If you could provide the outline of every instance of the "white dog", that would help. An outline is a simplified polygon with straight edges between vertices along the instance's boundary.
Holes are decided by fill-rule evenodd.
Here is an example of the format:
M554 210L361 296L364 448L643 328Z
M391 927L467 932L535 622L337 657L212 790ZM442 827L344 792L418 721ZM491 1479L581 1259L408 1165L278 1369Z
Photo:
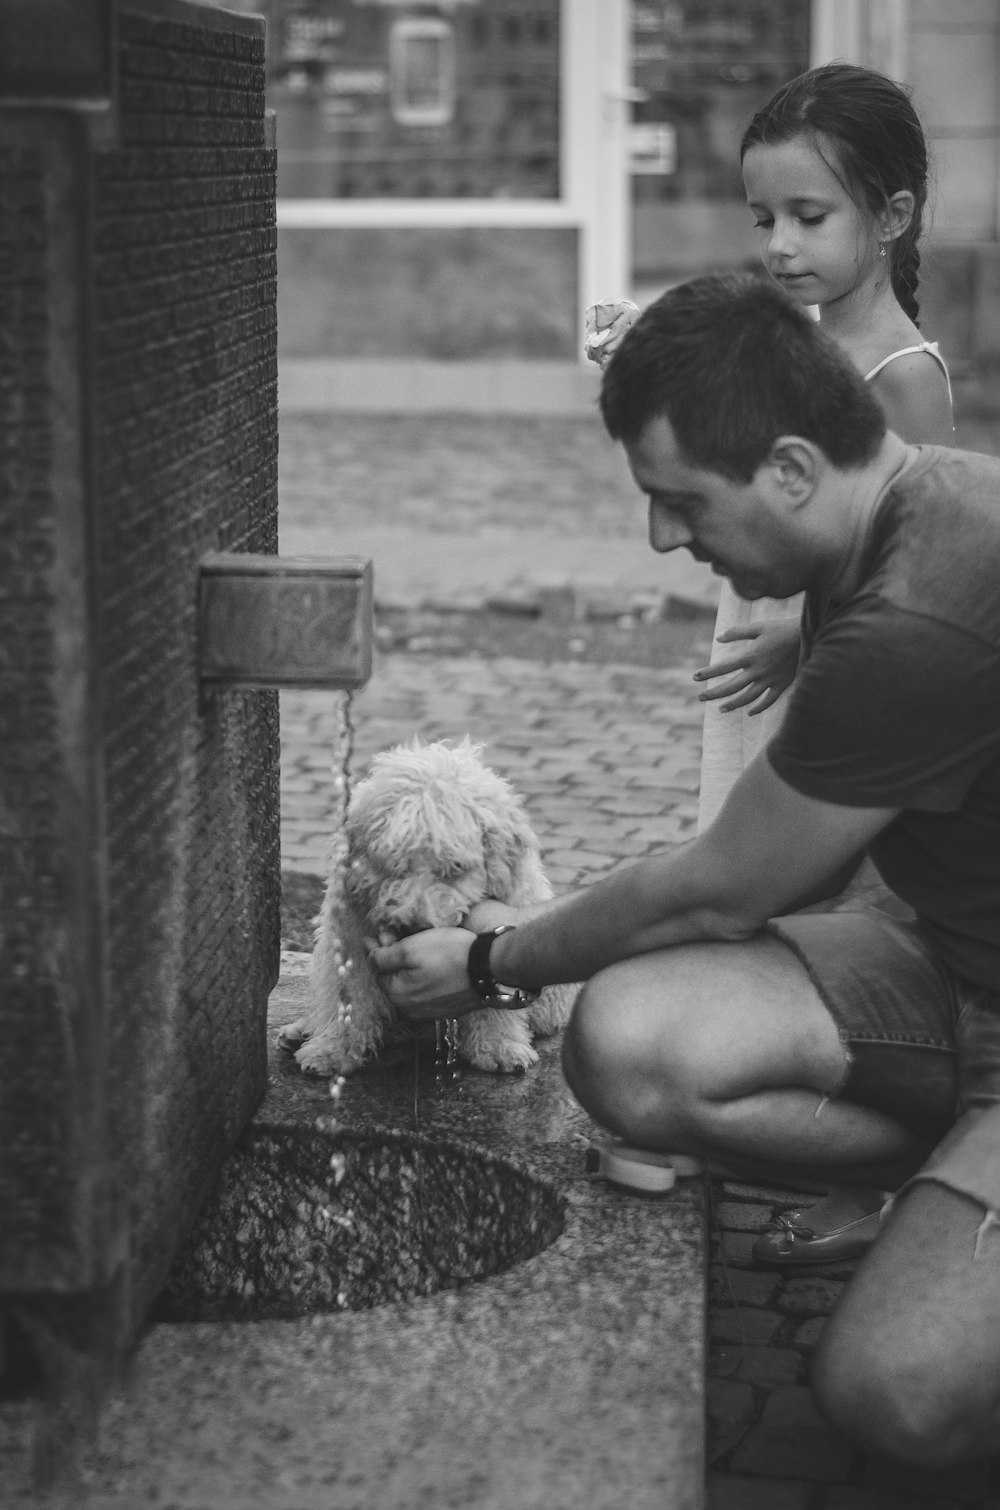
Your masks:
M307 1017L282 1031L278 1039L308 1074L349 1073L378 1051L385 1029L397 1016L368 964L365 938L385 943L433 926L459 926L477 903L489 898L516 906L538 903L553 896L523 803L506 780L482 764L481 748L466 738L458 744L409 742L375 756L370 775L353 790L346 817L347 863L334 865L325 893L310 970L312 1005ZM471 1064L484 1070L515 1071L537 1061L531 1035L548 1036L567 1022L578 986L560 985L545 988L532 1005L516 1011L483 1007L458 1020L458 1052Z

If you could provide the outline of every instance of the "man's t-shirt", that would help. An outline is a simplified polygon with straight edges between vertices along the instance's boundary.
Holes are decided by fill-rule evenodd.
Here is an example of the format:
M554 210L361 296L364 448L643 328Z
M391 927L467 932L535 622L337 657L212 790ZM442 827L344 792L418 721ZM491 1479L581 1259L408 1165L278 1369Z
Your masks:
M1000 459L934 447L923 447L878 503L867 546L863 582L846 603L830 605L809 594L803 620L806 653L780 729L767 749L777 775L802 794L839 805L891 807L904 810L871 844L869 852L887 885L911 905L941 958L958 973L993 990L1000 989Z

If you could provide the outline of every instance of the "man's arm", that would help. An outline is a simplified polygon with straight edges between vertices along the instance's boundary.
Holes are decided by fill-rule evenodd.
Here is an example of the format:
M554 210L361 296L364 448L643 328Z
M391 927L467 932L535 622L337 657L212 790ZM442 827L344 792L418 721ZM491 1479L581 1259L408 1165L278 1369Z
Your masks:
M634 865L557 902L496 940L491 955L491 972L503 983L530 987L586 979L622 959L683 943L743 939L758 931L769 918L799 906L803 898L818 894L895 815L895 809L840 807L803 796L778 777L763 754L740 777L711 829L688 845ZM468 1010L482 1003L466 988L465 970L470 934L454 928L419 934L374 952L371 958L388 994L406 1015L418 1020Z

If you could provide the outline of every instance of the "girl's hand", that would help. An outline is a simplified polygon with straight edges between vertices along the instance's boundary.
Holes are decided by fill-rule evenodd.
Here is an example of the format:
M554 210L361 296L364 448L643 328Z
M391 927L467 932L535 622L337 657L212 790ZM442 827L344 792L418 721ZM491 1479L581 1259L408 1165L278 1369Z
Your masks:
M721 706L723 713L748 708L749 717L761 713L774 704L794 679L798 666L801 639L798 621L781 619L737 626L717 636L720 643L747 642L739 654L718 660L694 673L695 681L704 681L733 674L725 684L702 692L699 700L710 701L728 698Z
M408 1021L418 1024L444 1017L459 1017L482 1006L483 1002L470 985L467 970L468 954L475 935L465 928L437 928L410 936L388 946L372 945L369 949L370 962L383 990Z
M584 348L586 356L603 368L612 354L617 349L625 335L640 313L638 306L628 300L607 300L588 307L585 319L586 338Z

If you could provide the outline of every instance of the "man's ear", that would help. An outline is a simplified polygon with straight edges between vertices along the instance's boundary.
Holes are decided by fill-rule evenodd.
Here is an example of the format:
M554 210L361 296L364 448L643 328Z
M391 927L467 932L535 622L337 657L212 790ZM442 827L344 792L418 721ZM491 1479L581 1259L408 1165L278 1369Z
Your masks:
M822 469L824 458L818 448L809 441L797 436L782 436L775 440L769 452L765 466L769 471L772 484L787 503L797 507L809 501L815 491Z

